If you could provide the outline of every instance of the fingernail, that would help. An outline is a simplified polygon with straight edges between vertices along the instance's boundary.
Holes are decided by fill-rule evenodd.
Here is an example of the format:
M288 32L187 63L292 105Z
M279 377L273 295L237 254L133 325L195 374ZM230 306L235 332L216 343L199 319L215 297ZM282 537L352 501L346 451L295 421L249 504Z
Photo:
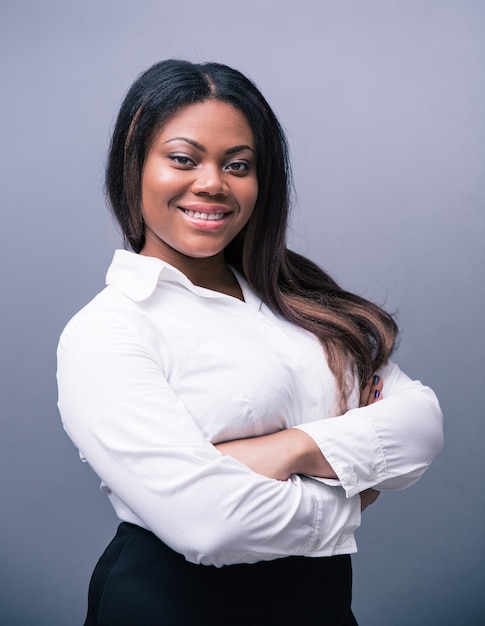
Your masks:
M376 390L374 394L374 398L376 399L380 397L380 390Z
M378 375L375 375L373 379L373 385L375 385L379 382L380 378Z

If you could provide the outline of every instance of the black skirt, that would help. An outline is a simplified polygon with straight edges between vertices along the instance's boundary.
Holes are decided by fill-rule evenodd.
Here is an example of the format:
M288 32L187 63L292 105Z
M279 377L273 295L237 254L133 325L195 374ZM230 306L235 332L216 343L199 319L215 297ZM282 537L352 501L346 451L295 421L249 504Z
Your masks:
M291 557L251 564L232 565L219 568L189 563L179 554L170 549L152 533L133 524L121 523L115 537L100 559L93 573L89 589L88 611L85 626L264 626L278 625L313 626L357 626L350 608L352 579L351 563L349 555L321 558Z

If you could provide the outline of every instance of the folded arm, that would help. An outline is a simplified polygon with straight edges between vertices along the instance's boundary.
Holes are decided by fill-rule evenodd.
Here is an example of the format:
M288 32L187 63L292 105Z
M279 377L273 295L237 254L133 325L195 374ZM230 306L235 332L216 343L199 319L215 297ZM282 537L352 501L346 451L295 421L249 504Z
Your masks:
M290 555L324 556L355 552L353 533L360 523L359 498L346 499L344 491L304 477L292 476L289 480L279 481L257 474L235 459L221 454L205 437L180 399L173 391L150 347L158 340L144 327L140 336L121 319L96 313L82 316L69 324L61 339L58 352L59 406L65 428L71 438L123 510L130 512L130 520L149 529L192 562L217 565L267 560Z
M364 509L371 494L366 492L374 488L380 491L404 489L418 480L441 450L443 445L442 414L436 397L432 390L406 376L394 363L389 363L378 372L383 383L382 396L375 398L370 390L367 400L361 398L361 407L350 410L342 416L309 422L275 434L256 439L241 440L218 446L222 453L232 455L258 472L284 480L290 473L300 473L310 475L331 485L341 485L349 498L361 493L365 493L362 503ZM300 432L309 435L307 439L301 437Z
M363 407L352 409L342 416L303 424L297 427L310 435L338 476L339 483L329 480L327 484L341 484L349 497L374 486L378 491L403 489L411 485L419 479L442 449L443 443L442 413L437 398L431 389L405 375L396 364L389 362L379 373L384 383L382 401Z
M243 463L259 474L280 480L286 480L293 474L299 474L328 479L338 479L338 476L312 437L299 428L290 428L269 435L225 442L215 446L223 455L229 455ZM382 398L383 380L377 376L370 379L362 391L360 398L360 406L367 406L379 402ZM361 495L361 511L373 503L379 493L367 488Z

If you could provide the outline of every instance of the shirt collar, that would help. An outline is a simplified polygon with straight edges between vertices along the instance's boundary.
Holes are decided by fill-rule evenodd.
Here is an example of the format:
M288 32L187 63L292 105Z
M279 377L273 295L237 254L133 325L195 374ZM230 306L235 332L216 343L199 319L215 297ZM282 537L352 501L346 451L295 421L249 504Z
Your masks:
M159 280L178 282L188 286L192 284L183 273L167 263L155 257L144 256L130 251L119 249L115 251L113 259L106 276L106 284L114 286L131 299L138 302L148 299L154 292Z
M227 297L223 294L196 286L179 270L162 260L154 257L145 256L126 250L119 249L115 251L113 259L106 276L106 284L115 287L132 300L138 302L148 299L152 295L160 281L167 282L177 282L201 296L211 298ZM243 292L245 302L258 309L261 307L261 300L253 291L243 276L233 270L237 278Z

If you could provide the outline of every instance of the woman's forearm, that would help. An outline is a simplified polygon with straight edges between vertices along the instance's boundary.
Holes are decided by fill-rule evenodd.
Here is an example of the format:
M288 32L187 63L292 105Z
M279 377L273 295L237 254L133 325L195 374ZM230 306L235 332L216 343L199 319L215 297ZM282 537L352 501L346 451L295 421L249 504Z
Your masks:
M235 440L219 444L215 446L222 454L230 456L244 464L257 473L280 480L286 480L293 474L302 474L322 478L338 478L335 472L312 437L298 429L291 428L279 432L254 438ZM378 376L372 376L362 391L360 399L360 406L366 406L382 400L383 381Z
M315 442L309 435L298 429L291 428L259 437L231 441L215 445L222 454L231 456L257 473L279 480L286 480L293 474L305 474L325 478L337 478L335 473Z

